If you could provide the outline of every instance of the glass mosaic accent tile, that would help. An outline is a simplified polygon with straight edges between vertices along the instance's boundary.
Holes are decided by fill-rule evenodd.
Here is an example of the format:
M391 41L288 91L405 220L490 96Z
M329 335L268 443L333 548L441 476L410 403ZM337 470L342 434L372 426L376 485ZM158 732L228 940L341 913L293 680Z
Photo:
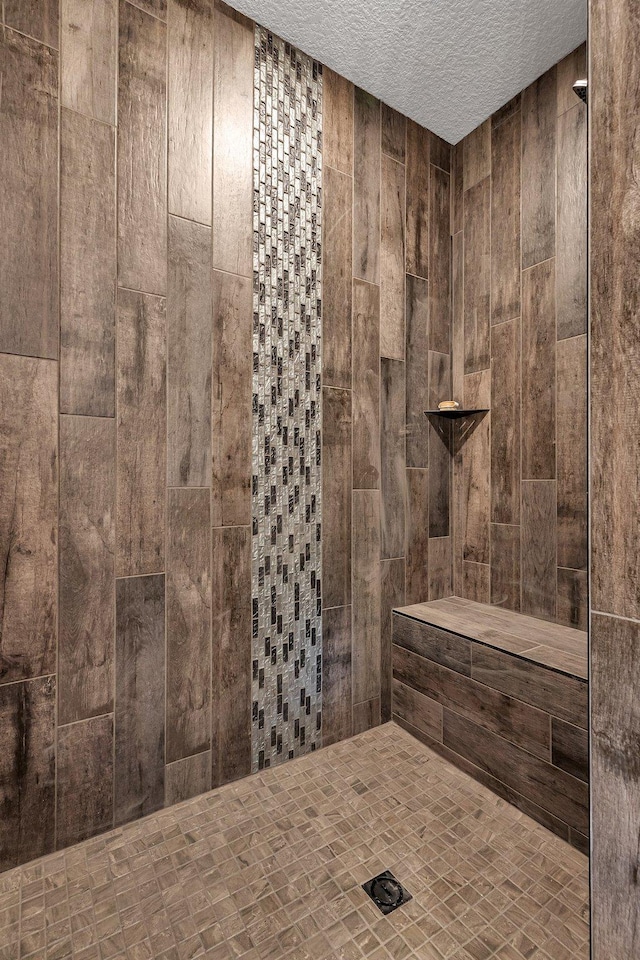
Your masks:
M315 749L321 742L322 627L321 524L321 183L322 76L320 65L261 27L256 27L254 86L253 326L252 609L253 619L252 764L255 771Z

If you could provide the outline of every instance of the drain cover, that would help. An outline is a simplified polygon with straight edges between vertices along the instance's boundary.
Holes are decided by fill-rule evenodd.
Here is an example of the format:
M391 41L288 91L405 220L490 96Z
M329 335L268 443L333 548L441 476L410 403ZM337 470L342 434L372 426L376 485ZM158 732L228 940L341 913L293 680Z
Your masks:
M387 915L413 898L411 896L389 870L384 872L363 884L363 888L383 914Z

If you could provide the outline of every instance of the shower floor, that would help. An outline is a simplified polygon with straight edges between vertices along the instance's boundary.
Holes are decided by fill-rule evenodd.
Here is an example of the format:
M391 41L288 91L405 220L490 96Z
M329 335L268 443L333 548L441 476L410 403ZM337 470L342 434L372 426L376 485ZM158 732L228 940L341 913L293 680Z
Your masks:
M191 958L267 960L284 957L305 960L374 958L438 960L588 960L588 865L585 857L449 764L393 723L191 800L0 876L0 958L187 960ZM390 869L414 899L387 916L382 916L360 885L385 869Z

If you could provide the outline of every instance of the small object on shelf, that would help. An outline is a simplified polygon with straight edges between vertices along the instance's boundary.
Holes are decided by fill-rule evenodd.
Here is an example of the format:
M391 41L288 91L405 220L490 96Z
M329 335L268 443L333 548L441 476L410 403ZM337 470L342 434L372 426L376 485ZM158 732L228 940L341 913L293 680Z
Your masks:
M438 410L456 410L460 408L459 402L455 400L444 400L438 403Z
M469 409L460 409L459 406L454 408L441 408L425 411L425 415L429 417L434 416L452 419L458 419L483 414L490 412L489 408Z

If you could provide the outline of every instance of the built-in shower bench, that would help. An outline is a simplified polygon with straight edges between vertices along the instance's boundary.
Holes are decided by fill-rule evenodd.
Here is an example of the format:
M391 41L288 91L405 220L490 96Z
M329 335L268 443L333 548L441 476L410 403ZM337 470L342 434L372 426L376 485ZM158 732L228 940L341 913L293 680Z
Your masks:
M588 845L588 709L587 634L581 631L462 598L451 598L394 609L393 617L393 714L396 721L423 742L585 853Z

